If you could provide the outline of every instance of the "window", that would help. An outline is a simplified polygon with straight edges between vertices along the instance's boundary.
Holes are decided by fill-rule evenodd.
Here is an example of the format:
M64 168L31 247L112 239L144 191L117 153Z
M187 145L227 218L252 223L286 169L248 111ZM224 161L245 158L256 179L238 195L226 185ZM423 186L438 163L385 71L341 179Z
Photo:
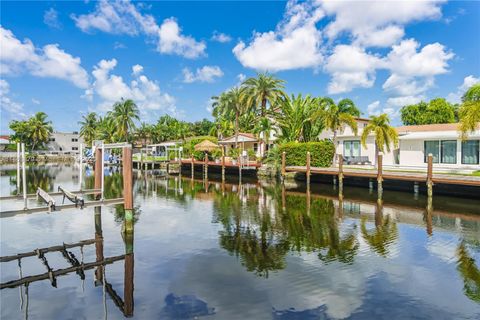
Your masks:
M467 141L463 141L462 144L462 150L461 163L464 164L478 164L480 163L479 159L480 157L480 140L469 140Z
M50 143L51 142L55 142L55 138L49 138Z
M74 142L78 142L78 138L72 138L71 141Z
M72 147L72 150L78 150L78 147Z
M258 151L258 143L254 143L253 148L255 153L256 152Z
M428 155L431 154L433 155L433 163L439 163L439 141L425 141L424 144L424 162L427 163L428 161Z
M344 141L344 156L347 157L359 157L360 155L360 141L354 141Z
M457 160L456 152L457 150L457 141L455 140L443 140L445 141L441 141L441 163L452 164L456 164Z

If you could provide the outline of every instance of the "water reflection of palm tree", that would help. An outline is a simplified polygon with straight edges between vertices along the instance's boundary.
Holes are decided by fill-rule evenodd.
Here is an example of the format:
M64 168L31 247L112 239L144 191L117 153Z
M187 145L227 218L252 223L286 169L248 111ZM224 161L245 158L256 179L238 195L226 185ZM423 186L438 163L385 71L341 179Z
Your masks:
M467 297L476 302L480 303L480 269L476 266L475 261L469 254L467 250L464 242L461 242L458 247L456 252L458 260L457 263L457 269L463 279L464 283L464 292Z
M374 232L367 231L366 222L366 217L362 217L361 224L361 230L362 236L367 243L373 251L384 257L386 257L389 253L389 247L398 237L398 231L396 223L388 215L379 220L376 214L376 227Z

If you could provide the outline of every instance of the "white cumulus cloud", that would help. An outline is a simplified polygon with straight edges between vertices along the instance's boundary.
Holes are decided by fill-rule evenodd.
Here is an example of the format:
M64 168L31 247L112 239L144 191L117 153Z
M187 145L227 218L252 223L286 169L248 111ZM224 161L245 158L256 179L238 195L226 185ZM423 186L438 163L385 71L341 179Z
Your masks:
M74 57L60 48L58 44L48 44L41 48L36 48L30 40L26 39L23 42L17 39L11 31L0 27L0 69L2 74L9 74L14 75L28 72L33 75L41 77L51 77L66 80L71 82L79 88L86 88L88 85L88 74L81 65L81 61L79 57Z
M96 96L101 100L97 108L102 111L106 111L110 109L114 103L122 99L133 99L139 108L141 112L152 111L162 111L171 113L175 113L176 109L175 104L175 98L168 94L161 91L159 84L155 81L151 80L146 76L142 74L143 70L142 66L136 65L131 68L138 71L132 73L133 78L129 84L125 82L122 77L111 73L117 65L117 59L110 60L101 60L94 68L92 74L95 80L90 88L85 93L85 98L90 99Z
M398 42L404 36L404 25L416 21L420 21L428 19L438 19L442 17L441 8L441 4L446 2L446 0L426 0L382 1L378 0L364 1L353 1L338 0L334 1L326 1L322 2L322 7L325 11L327 15L335 17L333 21L326 26L326 34L329 38L333 39L337 37L343 32L347 32L351 34L355 43L367 46L387 47Z
M244 67L265 71L275 71L288 70L302 68L316 68L320 66L323 60L321 49L322 40L320 31L316 28L316 24L323 16L323 11L316 5L312 2L306 2L288 1L284 18L277 26L276 30L262 33L258 32L254 33L253 38L250 43L247 44L241 41L234 47L233 52L236 57Z
M350 45L337 45L332 53L326 61L325 70L333 76L328 86L328 93L335 94L351 91L353 88L360 87L368 88L373 86L375 79L375 70L382 65L382 61L379 57L367 53L362 48Z
M9 83L5 80L4 79L0 79L0 106L3 111L7 113L12 115L24 117L25 115L23 108L23 104L20 103L13 100L10 96L10 87Z
M44 14L44 23L50 27L53 28L60 29L62 26L59 20L58 19L58 13L54 8L50 8L50 9L45 11Z
M210 83L215 81L215 78L219 78L223 76L223 72L220 67L216 66L204 66L201 68L197 68L195 72L190 71L189 67L182 70L183 76L183 82L187 83L200 82L206 82Z
M187 58L196 58L205 55L206 45L204 41L196 41L193 37L181 34L181 28L174 18L165 19L161 25L159 26L152 15L142 13L140 4L136 5L127 0L127 1L116 0L111 2L103 0L98 2L93 12L79 16L71 15L78 28L85 32L91 32L95 30L99 30L103 32L115 34L125 34L133 36L144 34L155 41L157 45L157 51L167 54L175 54L183 56Z
M227 43L231 41L232 39L230 35L216 31L214 31L212 35L211 40L214 41L222 43Z
M475 84L480 83L480 79L479 77L475 77L472 75L468 75L470 76L465 77L462 84L458 87L456 92L452 92L447 96L447 100L451 102L452 103L460 103L463 95L469 88Z

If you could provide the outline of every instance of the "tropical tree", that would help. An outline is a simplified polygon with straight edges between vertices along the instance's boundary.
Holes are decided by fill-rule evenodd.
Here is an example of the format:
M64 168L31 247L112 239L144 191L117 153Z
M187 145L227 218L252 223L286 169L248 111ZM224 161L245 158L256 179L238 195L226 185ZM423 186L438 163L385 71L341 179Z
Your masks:
M319 120L323 123L324 127L332 131L333 135L332 141L336 148L336 143L338 131L347 126L351 128L355 135L357 135L357 124L355 118L359 116L360 112L351 99L342 99L336 104L330 97L320 98L320 110L315 114L314 118ZM336 162L337 153L335 152L333 164Z
M267 104L271 107L281 98L285 98L284 85L285 81L277 78L267 73L261 73L254 78L250 78L244 81L242 85L245 89L247 105L252 106L257 110L260 109L260 113L263 118L266 114Z
M140 120L139 114L139 110L134 101L130 99L125 100L121 98L121 101L115 103L111 112L111 116L114 122L117 127L118 132L118 136L121 140L128 141L129 139L129 134L135 127L135 120Z
M37 145L48 142L50 135L53 131L52 124L51 126L51 121L46 121L48 116L43 112L37 112L34 116L29 119L28 122L29 131L28 136L32 144L31 146L31 150L34 150Z
M460 130L462 139L465 140L468 136L468 132L473 132L480 127L480 83L477 83L468 89L465 93L462 98L462 104L459 110Z
M394 148L398 148L398 134L394 127L390 126L390 120L387 114L382 114L378 116L371 116L369 122L366 127L364 127L361 138L361 142L364 148L367 149L366 141L370 133L374 133L375 137L375 144L376 148L375 152L377 157L378 152L384 152L385 148L390 153L390 145L393 144Z
M436 98L427 103L422 101L416 104L405 106L401 109L401 118L404 125L422 125L426 124L449 123L455 122L455 107L443 98Z
M83 116L81 121L79 121L80 126L81 124L80 132L80 136L82 136L84 140L87 145L92 145L93 140L95 140L97 133L98 121L96 113L92 112L88 113L88 114Z
M98 123L97 129L96 136L99 140L103 140L106 143L113 143L118 141L119 139L117 126L114 120L110 114L105 115L107 116L101 117L99 118Z
M248 109L247 105L244 102L245 97L243 89L239 87L234 87L228 91L218 96L212 98L213 101L212 106L214 111L213 112L214 115L221 115L228 119L233 116L235 120L234 124L235 132L235 147L238 147L239 122L240 116L244 114Z
M467 297L476 302L480 303L480 268L476 266L475 261L471 256L467 250L465 241L462 241L459 245L456 251L457 259L457 268L463 280L464 284L464 292Z
M292 95L281 100L279 104L279 111L275 115L280 135L280 140L286 142L294 141L299 142L315 141L324 127L322 122L314 121L315 116L318 112L319 105L318 100L308 95L305 98L300 95L296 96Z
M261 139L264 145L265 151L267 146L269 145L269 139L272 131L276 130L275 129L272 123L268 117L264 117L259 119L254 128L253 132L258 135Z
M136 138L142 141L142 145L146 145L148 140L152 138L153 130L153 126L144 122L141 122L140 126L137 128L135 134Z
M215 122L215 124L211 129L209 132L209 135L218 137L219 139L222 138L233 135L234 131L234 127L233 122L223 117L218 117Z

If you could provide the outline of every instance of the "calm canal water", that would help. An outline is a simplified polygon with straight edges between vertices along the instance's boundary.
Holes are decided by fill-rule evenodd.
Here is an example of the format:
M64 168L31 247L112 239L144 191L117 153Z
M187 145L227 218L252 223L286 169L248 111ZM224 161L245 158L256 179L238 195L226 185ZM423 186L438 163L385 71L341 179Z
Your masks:
M122 239L123 205L115 205L92 208L63 210L59 212L24 214L1 218L1 256L11 255L36 249L103 237L103 246L93 244L69 249L79 262L95 262L100 253L105 258L127 254L129 258L85 271L85 277L74 272L57 278L55 289L47 278L25 286L1 289L1 319L123 319L129 304L133 287L133 318L142 319L372 319L480 319L480 200L434 197L433 212L426 211L427 201L422 195L415 199L414 194L385 191L383 204L376 201L376 194L364 189L345 187L343 200L332 185L314 185L308 195L302 184L288 183L284 187L271 181L229 181L223 184L213 177L208 181L186 177L139 176L137 171L134 185L135 221L133 239ZM71 190L78 190L78 166L52 165L29 168L27 174L29 192L34 192L37 186L53 192L60 185ZM41 260L35 256L21 259L21 270L16 260L0 263L2 283L18 278L47 272ZM16 169L12 166L2 166L0 182L2 196L16 193ZM114 169L105 177L106 199L121 196L122 177ZM44 254L51 269L69 268L70 264L59 251ZM2 211L23 208L23 201L2 201ZM87 169L84 186L93 188L92 171ZM29 207L42 205L31 199Z

